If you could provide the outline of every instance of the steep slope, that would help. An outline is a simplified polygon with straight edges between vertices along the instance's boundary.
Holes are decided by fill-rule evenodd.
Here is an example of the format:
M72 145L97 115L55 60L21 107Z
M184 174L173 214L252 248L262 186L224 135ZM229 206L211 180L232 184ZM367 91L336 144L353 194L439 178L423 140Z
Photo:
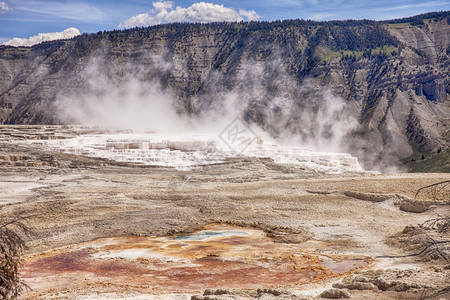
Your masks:
M29 48L0 47L0 124L37 124L69 122L58 111L61 107L54 104L68 98L84 106L86 101L98 101L98 95L107 95L112 86L119 86L133 78L141 85L155 86L174 97L177 112L186 115L201 115L208 111L222 109L226 101L232 96L239 105L239 114L250 123L254 122L276 137L297 136L308 145L323 146L318 140L331 140L344 144L339 147L358 156L366 166L383 168L415 151L431 152L448 147L450 139L450 90L449 43L450 31L448 12L438 14L417 25L406 22L344 21L323 22L301 21L195 24L175 24L83 35L71 40L48 42Z

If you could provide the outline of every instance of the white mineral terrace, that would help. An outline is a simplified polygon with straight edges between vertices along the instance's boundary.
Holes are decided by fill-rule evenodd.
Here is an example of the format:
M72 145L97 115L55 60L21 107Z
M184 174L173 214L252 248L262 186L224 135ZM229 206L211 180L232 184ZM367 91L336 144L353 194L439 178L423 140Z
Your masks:
M210 135L183 135L148 133L130 133L106 134L88 134L66 139L41 140L37 141L33 140L26 142L44 146L60 151L94 157L99 157L122 162L129 162L160 166L171 167L182 170L188 170L198 166L224 162L226 158L238 157L271 158L275 163L292 165L306 168L322 172L333 173L353 172L363 171L356 158L346 153L315 152L297 147L291 147L281 146L274 143L260 140L252 143L244 150L238 153L217 137Z

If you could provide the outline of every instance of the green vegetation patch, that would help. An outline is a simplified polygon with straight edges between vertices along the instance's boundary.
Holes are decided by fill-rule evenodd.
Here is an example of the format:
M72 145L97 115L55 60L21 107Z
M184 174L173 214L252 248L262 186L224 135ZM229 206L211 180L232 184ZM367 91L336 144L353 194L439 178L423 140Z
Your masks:
M321 63L326 62L328 62L342 55L341 54L339 51L334 51L326 47L322 47L320 46L315 49L315 56L319 59Z
M387 45L389 46L378 47L374 49L371 50L371 54L374 55L379 55L384 54L388 56L391 56L398 52L398 48L393 46Z
M427 19L423 19L423 22L426 24L434 22L436 22L439 20L436 18L431 18Z
M351 57L355 57L357 59L361 58L363 54L363 51L354 51L348 50L334 51L331 49L326 47L320 46L315 49L315 56L319 59L320 63L327 63L335 59L336 58Z
M342 51L342 56L350 56L354 57L353 56L357 58L358 59L363 56L363 51Z
M402 160L402 163L408 168L408 172L427 172L446 173L450 173L450 149L447 149L430 154L422 153L415 153L409 157Z
M405 28L410 26L411 24L410 22L406 22L404 23L400 23L388 24L389 27L396 28Z

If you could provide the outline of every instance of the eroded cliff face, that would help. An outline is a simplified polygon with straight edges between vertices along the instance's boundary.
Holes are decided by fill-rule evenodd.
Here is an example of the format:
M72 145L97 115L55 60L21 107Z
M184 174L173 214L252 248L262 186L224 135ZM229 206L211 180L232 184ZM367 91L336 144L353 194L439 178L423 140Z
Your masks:
M0 47L0 124L39 124L68 122L57 111L54 103L68 96L73 100L89 91L91 95L107 93L107 85L117 86L133 77L140 83L158 83L160 89L173 97L178 113L191 116L218 109L232 94L241 106L239 114L250 123L255 123L276 137L282 137L289 133L311 140L333 134L333 122L351 126L351 134L342 136L345 149L359 157L369 169L381 161L385 166L398 159L409 156L413 150L429 152L449 145L450 110L449 23L444 19L415 26L407 24L392 24L360 21L328 24L304 21L240 24L178 24L139 29L83 35L71 40L44 43L30 48ZM341 109L330 110L327 115L320 112L338 103ZM334 115L327 123L320 120ZM344 123L343 118L357 121Z

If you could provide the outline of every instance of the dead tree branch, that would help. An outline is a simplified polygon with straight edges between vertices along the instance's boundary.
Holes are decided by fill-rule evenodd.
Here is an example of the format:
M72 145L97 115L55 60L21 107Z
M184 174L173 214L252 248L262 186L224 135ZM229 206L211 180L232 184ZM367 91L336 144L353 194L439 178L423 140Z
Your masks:
M414 197L415 200L417 196L418 196L420 192L428 190L430 190L431 195L432 199L437 201L439 197L439 194L445 190L450 184L450 180L446 180L444 181L438 182L433 184L422 187L418 189ZM448 200L450 199L450 194L446 194L449 198L449 199L445 199L443 200Z
M16 299L27 287L24 283L20 281L19 275L20 257L25 246L25 238L30 236L33 232L25 225L26 218L20 213L10 219L4 218L0 218L0 295L0 299L10 300L11 299Z

